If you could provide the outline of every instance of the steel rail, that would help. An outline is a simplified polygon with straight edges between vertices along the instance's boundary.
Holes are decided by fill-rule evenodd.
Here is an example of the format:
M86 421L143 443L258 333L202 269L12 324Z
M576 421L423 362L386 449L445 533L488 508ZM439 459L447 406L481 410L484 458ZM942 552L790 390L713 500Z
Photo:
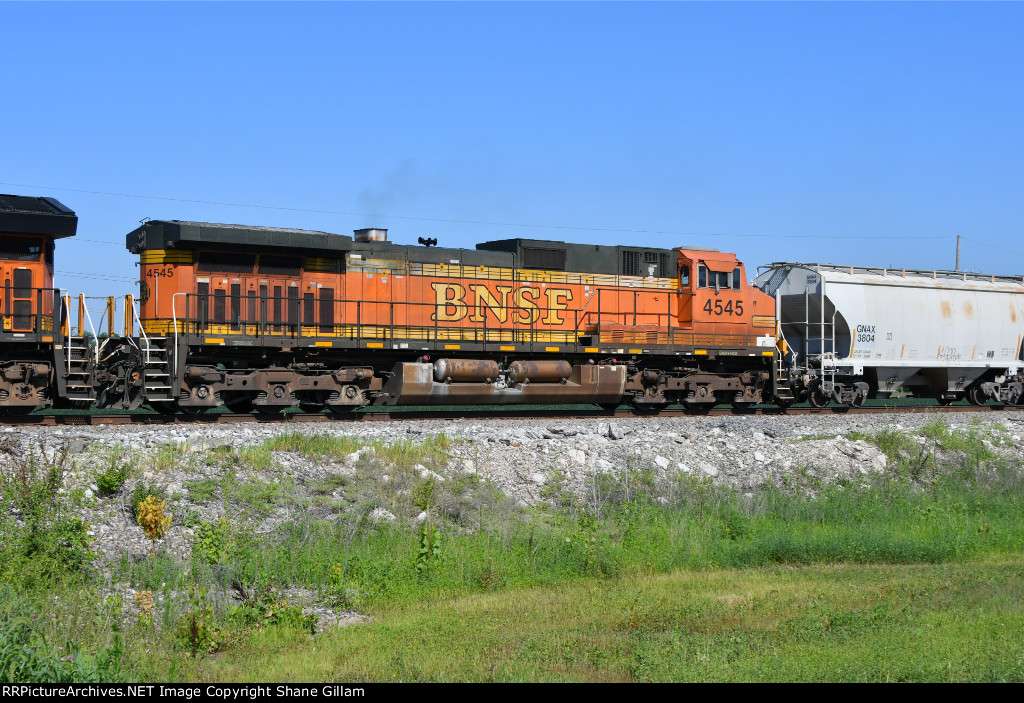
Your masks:
M992 404L980 406L884 405L855 408L840 406L822 408L804 407L793 408L761 407L742 409L723 407L704 409L675 408L652 411L624 408L614 410L546 409L458 410L413 410L373 409L341 415L330 415L322 413L282 413L273 415L214 413L196 416L152 413L120 414L45 414L0 417L0 425L26 427L116 425L207 425L245 423L333 422L354 423L413 420L526 419L603 419L750 416L815 416L922 413L1023 412L1024 406L1008 406Z

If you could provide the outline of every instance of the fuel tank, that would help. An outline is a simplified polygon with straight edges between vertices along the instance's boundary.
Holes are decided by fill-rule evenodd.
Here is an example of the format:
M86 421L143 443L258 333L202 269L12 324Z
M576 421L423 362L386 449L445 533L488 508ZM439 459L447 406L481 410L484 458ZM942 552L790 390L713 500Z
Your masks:
M379 405L440 405L584 403L603 404L620 402L623 398L626 381L626 367L622 365L579 365L571 366L567 377L558 381L526 382L505 384L501 378L494 381L437 382L437 364L404 361L393 366L391 379L384 386L384 393L375 402ZM549 373L549 378L556 374Z

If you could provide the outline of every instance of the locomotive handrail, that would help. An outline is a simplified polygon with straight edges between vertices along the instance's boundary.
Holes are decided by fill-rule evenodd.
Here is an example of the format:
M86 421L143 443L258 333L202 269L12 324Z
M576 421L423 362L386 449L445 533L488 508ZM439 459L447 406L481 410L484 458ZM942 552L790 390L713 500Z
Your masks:
M136 323L138 323L139 333L141 338L145 344L145 350L144 367L150 363L150 354L151 344L136 308L134 298L130 298L130 305L128 306Z
M583 306L574 312L577 312L576 320L576 324L574 329L578 332L580 328L581 320L579 313L583 313L590 304L593 299L600 296L600 287L596 291L592 291ZM586 312L586 314L581 317L585 320L590 317L591 312ZM600 315L600 310L598 309L598 315Z
M172 311L172 321L174 333L173 337L174 341L172 352L168 356L168 361L170 369L174 370L177 368L176 361L176 355L178 347L178 325L176 313L176 304L175 299L182 295L186 296L186 317L185 324L186 328L185 332L187 336L188 312L188 293L179 292L172 295L172 301L171 305Z
M54 296L60 297L60 288L27 286L23 287L12 287L9 280L6 286L0 289L0 299L5 304L1 315L6 325L0 325L0 334L18 334L25 333L42 334L48 332L58 332L54 315L59 312L59 306L55 304ZM12 303L27 302L30 308L28 312L21 310ZM15 297L14 291L29 291L23 295ZM50 329L47 325L52 325L54 329Z
M71 369L71 359L70 340L71 336L70 313L70 296L63 295L64 291L57 291L55 295L59 296L60 302L60 335L66 352L65 357L66 373L70 375Z
M91 315L85 302L85 298L84 294L80 294L80 308L84 313L93 337L95 350L94 351L94 357L97 364L99 361L99 344L95 328L91 319Z
M184 318L178 316L176 300L172 304L173 331L167 331L177 348L181 335L242 335L262 340L283 339L300 340L323 337L352 340L358 344L367 341L423 340L436 344L466 342L488 345L504 342L523 344L559 344L577 351L590 346L646 347L650 345L665 346L720 346L736 348L764 346L759 335L696 332L676 326L669 299L663 311L626 310L606 311L590 297L581 307L568 309L540 305L528 306L497 306L482 302L479 306L484 318L474 322L470 317L448 320L410 314L414 310L433 310L438 304L434 301L373 301L345 298L297 298L282 296L261 296L259 307L247 313L247 306L242 306L240 317L228 316L228 308L203 311L203 303L214 305L213 295L195 293L177 293L186 297ZM548 329L539 322L552 312L556 312L566 320L559 326ZM582 339L580 333L584 326L593 323L595 317L601 324L588 332L599 336L592 341ZM507 311L506 324L495 324L488 318L498 309ZM279 319L268 319L271 305L283 305ZM199 301L194 311L192 297ZM325 312L331 305L335 313ZM465 302L451 304L466 307Z

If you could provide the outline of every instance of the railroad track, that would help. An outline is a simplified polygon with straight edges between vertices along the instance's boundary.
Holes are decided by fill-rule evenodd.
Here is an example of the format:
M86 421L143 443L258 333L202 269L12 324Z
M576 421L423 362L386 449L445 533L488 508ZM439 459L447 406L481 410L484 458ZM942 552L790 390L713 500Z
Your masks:
M853 408L842 406L822 408L804 407L779 408L766 406L740 410L729 407L717 407L707 410L672 408L655 412L626 408L604 410L507 408L498 410L415 410L373 409L341 416L309 413L283 413L275 415L213 413L196 416L150 413L118 414L38 414L16 417L0 417L0 425L11 426L140 425L166 425L173 424L204 425L244 423L317 422L338 422L353 423L414 420L499 419L619 419L643 417L656 418L718 416L777 416L922 413L973 413L998 411L1023 412L1024 406L982 405L964 405L945 406L927 405L876 405Z

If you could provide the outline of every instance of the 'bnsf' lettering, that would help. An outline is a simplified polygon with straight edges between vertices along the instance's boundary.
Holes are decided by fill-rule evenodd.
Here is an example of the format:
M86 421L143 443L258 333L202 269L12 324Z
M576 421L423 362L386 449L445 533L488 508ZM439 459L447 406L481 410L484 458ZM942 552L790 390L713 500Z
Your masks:
M499 322L506 322L508 313L507 304L508 293L512 291L512 286L497 286L496 290L500 299L492 294L485 285L470 285L470 290L474 293L476 302L469 320L476 322L485 322L485 309L490 311Z
M485 323L488 312L497 322L506 323L509 319L510 307L513 312L513 322L533 325L542 319L544 325L562 325L567 320L561 312L569 309L569 302L573 300L573 292L569 289L548 288L543 291L525 286L515 290L510 286L496 286L493 291L484 285L476 284L466 286L450 283L430 283L435 295L435 310L431 317L432 321L454 322L468 318L471 322Z
M539 307L536 302L539 296L540 291L529 287L522 287L515 291L513 299L514 305L517 309L518 322L522 324L533 324L540 319L540 312Z
M468 314L468 308L463 301L467 290L459 284L448 284L432 283L431 287L435 290L436 302L436 309L431 319L437 321L456 321L461 320Z
M563 316L557 315L558 311L568 309L568 301L572 301L572 291L567 289L556 289L548 288L545 292L546 294L548 311L543 323L550 325L562 324L564 320ZM565 303L561 302L564 297Z

